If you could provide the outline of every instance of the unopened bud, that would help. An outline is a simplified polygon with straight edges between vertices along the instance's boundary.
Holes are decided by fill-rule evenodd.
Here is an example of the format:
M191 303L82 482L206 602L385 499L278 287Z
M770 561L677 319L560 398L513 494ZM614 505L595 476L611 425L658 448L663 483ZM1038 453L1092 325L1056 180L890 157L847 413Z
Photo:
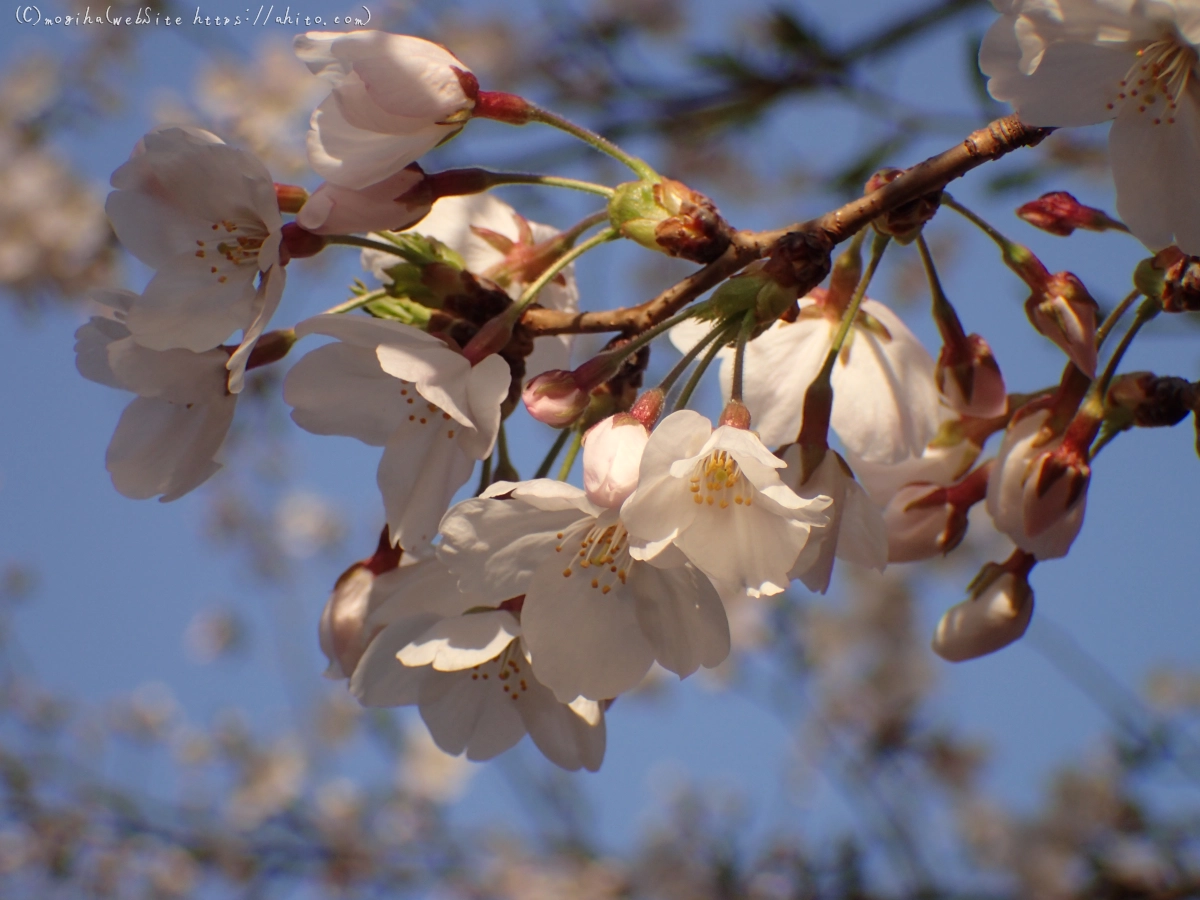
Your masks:
M1168 427L1176 425L1191 412L1197 400L1195 388L1185 379L1173 376L1160 377L1148 372L1136 372L1119 375L1114 378L1107 394L1108 412L1105 419L1120 429L1131 427Z
M527 383L522 392L522 400L531 416L538 421L556 427L561 427L571 424L587 409L590 401L590 392L580 385L573 372L564 370L549 370L536 376Z
M1065 272L1051 276L1042 290L1031 295L1025 305L1027 316L1036 329L1060 347L1080 370L1089 377L1094 377L1097 357L1096 320L1098 305L1078 278L1071 273Z
M414 163L380 182L358 189L354 189L327 182L318 187L299 212L295 221L307 230L317 234L334 235L381 231L400 231L415 225L429 213L433 201L420 190L426 177L420 166Z
M695 262L708 264L721 255L730 244L730 228L721 217L711 200L678 181L664 179L653 183L645 181L629 182L618 186L608 206L611 224L625 237L651 249Z
M1035 227L1059 236L1070 236L1077 228L1098 232L1111 229L1126 230L1125 226L1101 210L1081 204L1071 193L1058 191L1044 194L1036 200L1028 202L1017 209L1015 214Z
M292 259L311 257L322 251L327 244L326 238L308 231L295 222L290 222L283 225L281 230L280 259L281 263L285 264Z
M878 233L891 237L901 244L906 245L915 240L920 234L924 226L936 213L940 205L942 193L940 189L915 198L876 218L871 224ZM885 168L872 175L865 185L864 194L870 194L895 180L905 174L904 170L893 168Z
M372 593L377 577L398 567L402 554L400 547L393 548L389 539L389 530L385 527L374 555L351 566L339 577L321 616L319 626L319 645L329 662L326 677L338 679L351 677L372 636L366 629L367 618L373 610Z
M275 191L280 212L288 214L296 214L301 210L309 196L307 190L301 186L279 183L274 183Z
M1034 596L1024 573L1005 571L992 580L973 597L954 606L945 613L937 625L932 642L933 651L949 662L959 662L980 657L997 651L1021 638L1028 628L1034 609Z
M961 341L944 343L935 370L937 385L950 407L963 415L981 418L992 418L1003 415L1007 410L1007 394L1003 376L988 344L979 334L965 335Z
M649 430L632 415L621 413L604 419L590 429L583 437L583 473L584 487L589 499L598 506L612 508L619 507L637 487L642 455L649 438Z

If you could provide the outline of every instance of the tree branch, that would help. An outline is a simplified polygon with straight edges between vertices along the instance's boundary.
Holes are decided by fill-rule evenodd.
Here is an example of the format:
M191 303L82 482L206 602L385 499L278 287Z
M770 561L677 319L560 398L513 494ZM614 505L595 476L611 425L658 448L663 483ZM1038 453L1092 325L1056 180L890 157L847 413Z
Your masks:
M521 322L532 335L619 331L638 333L670 316L754 260L767 256L776 243L788 233L803 232L829 241L831 247L845 241L876 218L923 195L937 191L978 166L1001 157L1019 148L1038 145L1053 129L1027 126L1015 114L998 119L969 135L961 143L908 169L904 174L879 189L812 220L772 231L756 232L737 231L730 246L722 256L641 305L621 309L581 313L534 308L527 311Z

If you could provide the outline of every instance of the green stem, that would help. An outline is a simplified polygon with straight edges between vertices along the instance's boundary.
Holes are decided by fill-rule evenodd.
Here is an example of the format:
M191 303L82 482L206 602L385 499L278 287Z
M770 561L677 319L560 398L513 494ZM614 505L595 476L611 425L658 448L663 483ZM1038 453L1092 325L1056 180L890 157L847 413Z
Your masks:
M821 370L816 379L829 379L838 356L854 323L863 299L890 240L889 236L876 233L872 244L870 257L866 268L845 311Z
M727 324L721 332L721 337L713 341L686 383L674 405L676 411L686 407L692 395L703 375L722 346L726 337L732 333L737 324Z
M1132 305L1141 295L1141 291L1136 289L1127 296L1113 309L1097 331L1096 336L1097 350L1101 347L1108 336L1119 321Z
M483 462L480 479L474 496L478 496L484 492L491 484L492 464L492 457L490 454Z
M530 112L530 120L555 127L571 135L624 164L637 174L641 180L659 182L662 178L644 161L627 153L610 141L600 135L574 123L559 115L537 106L532 106Z
M563 177L528 173L504 172L489 173L491 184L495 186L513 184L524 184L541 185L566 188L611 198L616 191L612 188L604 185L582 180Z
M1117 346L1100 376L1093 385L1091 390L1099 401L1102 409L1103 400L1114 376L1118 365L1142 326L1155 317L1162 310L1159 302L1151 298L1146 298L1139 307L1131 325Z
M340 314L354 310L376 300L384 298L388 295L386 290L379 290L366 293L325 310L322 314Z
M616 237L616 229L608 228L569 249L551 264L523 292L518 300L507 310L506 314L514 325L524 312L536 299L541 290L567 266L575 260L592 249Z
M658 386L664 395L668 393L680 376L702 351L713 341L722 335L728 329L728 324L723 321L718 323L678 361Z
M943 341L948 344L960 344L965 340L966 335L955 310L945 294L940 281L932 255L923 234L917 236L918 249L931 291L932 315L942 335Z
M569 477L570 473L580 449L582 442L582 431L576 429L571 432L572 438L567 450L567 454L559 471L557 480L562 481L566 481Z
M1050 276L1045 267L1029 249L1008 239L979 215L958 202L946 192L942 192L942 203L967 219L983 231L1000 247L1005 264L1036 290L1044 285L1044 280Z
M736 345L731 391L731 400L741 403L743 392L743 378L744 362L746 346L749 340L755 324L755 312L751 309L744 316L740 327Z
M535 479L543 478L547 477L555 459L562 450L572 433L571 429L562 429L559 433L534 475Z
M516 482L520 480L519 474L510 459L506 431L503 422L498 429L497 442L497 462L495 468L495 480Z

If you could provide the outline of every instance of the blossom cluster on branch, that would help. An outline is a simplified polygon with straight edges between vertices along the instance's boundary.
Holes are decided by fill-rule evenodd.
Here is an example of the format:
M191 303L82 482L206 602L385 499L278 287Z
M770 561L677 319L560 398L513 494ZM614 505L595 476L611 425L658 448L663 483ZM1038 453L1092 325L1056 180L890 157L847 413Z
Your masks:
M292 366L282 388L296 425L315 434L344 435L383 449L376 475L387 520L377 550L338 579L319 626L330 669L365 706L416 706L441 749L489 760L528 735L546 757L566 769L599 768L605 751L605 711L656 664L682 678L725 661L732 642L727 609L783 593L794 580L825 593L837 560L873 568L945 556L961 543L978 502L1016 547L1007 561L986 565L934 632L933 650L953 662L991 653L1022 637L1034 610L1029 574L1037 562L1066 556L1082 526L1095 452L1124 429L1176 424L1200 406L1198 388L1184 379L1117 370L1138 329L1159 313L1197 309L1199 199L1169 178L1190 152L1194 4L1042 3L997 0L1002 12L980 54L993 93L1018 111L910 170L883 169L868 180L863 197L812 221L757 234L733 228L708 198L599 135L515 94L491 91L449 50L420 38L367 31L299 35L294 51L329 91L311 116L307 158L324 182L313 191L274 182L262 161L203 130L178 126L149 132L114 174L106 211L121 243L156 272L142 293L109 292L95 298L108 310L77 331L77 367L86 378L135 393L109 446L107 464L117 490L130 497L176 499L213 476L248 370L279 362L306 336L331 337ZM1134 272L1134 291L1106 317L1076 274L1051 269L944 191L950 180L1062 127L1106 117L1084 99L1113 116L1119 219L1055 192L1022 207L1022 218L1059 235L1078 229L1130 231L1156 253ZM1028 322L1065 354L1060 383L1013 394L985 337L968 332L942 286L922 228L947 209L984 230L1028 290ZM468 168L427 173L419 160L481 119L557 128L627 167L632 180L613 186L553 175ZM632 307L582 313L572 263L617 239L703 266L656 298ZM358 249L376 287L357 281L348 300L288 328L267 330L282 303L288 262L346 245ZM920 256L942 345L935 358L886 304L866 296L882 257L893 247L913 247ZM488 192L511 183L581 191L604 205L563 231L529 220ZM518 407L561 433L533 479L521 480L503 426ZM698 383L715 360L726 405L715 422L688 407ZM683 355L658 385L641 391L652 341L665 335ZM571 334L614 332L602 351L570 369ZM1133 175L1128 132L1151 122L1154 139ZM1135 306L1133 321L1101 367L1105 341ZM476 496L452 504L481 463ZM582 452L583 487L566 483ZM1000 435L995 456L980 460L990 436ZM565 449L558 479L547 477Z

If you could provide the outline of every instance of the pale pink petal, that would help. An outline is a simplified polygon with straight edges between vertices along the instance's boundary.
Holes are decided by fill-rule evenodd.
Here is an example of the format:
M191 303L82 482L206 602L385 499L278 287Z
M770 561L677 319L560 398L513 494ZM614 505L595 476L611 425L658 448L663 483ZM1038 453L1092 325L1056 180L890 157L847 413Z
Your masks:
M387 626L369 643L350 679L350 691L362 705L369 707L390 707L418 704L420 687L431 670L427 668L409 668L398 662L397 653L439 619L435 613L422 613L402 618Z
M564 769L574 771L583 768L593 772L599 770L605 752L606 730L604 715L598 703L581 697L568 705L558 702L550 690L536 681L531 682L516 705L531 738L540 751L552 762Z
M398 427L404 414L404 385L381 370L373 350L339 342L326 345L308 353L292 367L284 381L284 400L293 407L292 416L297 425L315 434L350 436L374 446L383 446Z
M520 502L489 499L473 499L457 504L441 522L442 541L438 552L439 558L457 574L461 590L486 599L490 606L525 593L533 573L561 542L557 535L571 529L584 517L576 508L542 511Z
M240 393L244 386L245 367L256 343L280 304L286 280L286 273L282 266L273 266L263 274L251 308L252 317L245 328L242 340L227 362L229 391L233 393Z
M720 598L708 579L690 565L667 570L636 562L629 571L629 590L634 595L637 620L660 665L684 678L701 667L712 668L724 661L730 650L730 634L727 616Z
M420 707L421 715L437 745L445 752L456 755L466 752L468 759L479 761L490 759L515 745L526 733L525 725L513 702L501 692L497 667L491 663L484 669L490 678L474 680L465 672L443 673L430 670L420 689Z
M438 531L438 525L457 490L470 478L475 464L448 435L439 416L437 421L422 425L404 421L388 441L377 471L377 482L382 495L393 542L418 559L432 554L431 543Z
M530 652L535 675L565 704L578 696L599 700L615 697L640 683L654 659L654 651L644 637L635 610L634 599L628 587L614 576L592 588L593 581L587 569L571 570L564 568L570 560L551 551L547 560L532 574L522 612L523 637ZM572 553L586 530L578 529L567 533L563 544ZM607 594L601 592L602 586L611 587Z
M406 666L419 666L430 665L435 671L452 672L470 668L496 658L521 632L521 625L511 613L503 610L494 610L446 618L435 624L398 652L397 659Z
M106 466L118 491L132 499L144 499L161 494L163 503L177 499L200 485L221 468L215 457L226 437L236 407L236 397L231 395L215 402L185 406L154 399L136 398L123 412L106 454Z
M1123 107L1110 132L1109 148L1117 194L1117 212L1138 238L1154 251L1175 242L1187 254L1200 254L1200 182L1181 173L1194 172L1200 164L1200 85L1194 73L1177 107L1168 117L1160 102L1143 114L1130 104Z

